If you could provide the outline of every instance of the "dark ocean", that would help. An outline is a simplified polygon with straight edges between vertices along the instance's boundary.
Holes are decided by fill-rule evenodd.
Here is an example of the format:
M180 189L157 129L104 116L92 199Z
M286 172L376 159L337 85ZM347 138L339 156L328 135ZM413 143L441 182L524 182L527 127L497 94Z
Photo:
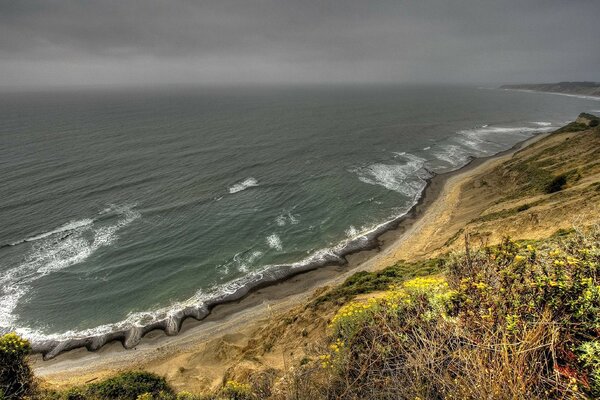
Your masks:
M104 89L0 94L0 331L15 331L31 339L64 338L97 334L149 323L186 306L195 305L244 285L249 279L286 263L291 268L325 256L343 244L406 212L417 201L430 175L462 167L473 157L487 156L505 150L539 132L552 130L575 118L580 112L600 109L600 102L585 98L469 87L366 86L330 87Z

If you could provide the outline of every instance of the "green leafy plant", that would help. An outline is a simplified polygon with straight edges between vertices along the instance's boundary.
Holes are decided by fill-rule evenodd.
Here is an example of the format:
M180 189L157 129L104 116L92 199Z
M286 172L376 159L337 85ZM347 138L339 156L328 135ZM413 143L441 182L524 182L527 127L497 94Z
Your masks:
M1 398L9 400L16 399L20 399L31 394L34 388L34 384L33 375L27 361L27 357L31 350L29 342L14 333L9 333L0 337L0 388Z

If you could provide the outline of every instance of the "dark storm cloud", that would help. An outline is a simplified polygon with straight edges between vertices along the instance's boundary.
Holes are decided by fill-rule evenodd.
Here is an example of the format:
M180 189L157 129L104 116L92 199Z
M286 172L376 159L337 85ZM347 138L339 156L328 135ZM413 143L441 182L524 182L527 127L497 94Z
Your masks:
M122 0L115 1L89 0L0 0L0 85L43 85L111 83L117 84L195 82L199 83L242 82L483 82L600 79L599 23L600 1L594 0L407 0L385 1L351 0L217 0L213 1L167 0L162 1Z

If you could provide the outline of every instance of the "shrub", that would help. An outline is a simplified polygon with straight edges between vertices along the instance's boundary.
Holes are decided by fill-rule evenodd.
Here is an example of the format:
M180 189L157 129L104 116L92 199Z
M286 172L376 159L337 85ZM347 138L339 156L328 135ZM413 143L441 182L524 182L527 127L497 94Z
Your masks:
M140 371L134 371L132 372L125 372L105 380L101 382L88 385L79 392L85 399L107 399L130 400L135 400L141 395L155 399L167 398L174 396L174 391L167 383L164 378L152 373Z
M557 192L562 190L565 186L567 182L567 178L565 174L561 174L552 179L548 185L547 186L545 191L549 194Z
M328 352L319 357L321 368L331 373L332 377L326 390L329 398L369 399L388 398L435 398L439 393L422 383L430 367L445 369L440 352L441 348L421 353L419 344L445 343L451 330L446 330L449 300L454 294L443 277L427 277L412 279L391 288L380 297L363 302L352 302L341 308L331 321L332 336Z
M578 358L582 365L590 370L590 392L595 398L600 397L600 341L596 340L585 342L578 348L579 355Z
M20 399L32 393L34 386L33 376L30 368L27 362L27 357L31 350L30 344L27 340L20 338L16 333L9 333L0 337L0 398L7 399Z
M238 381L228 380L222 390L222 394L225 395L228 400L257 400L252 391L250 385L237 382Z
M554 132L556 133L573 132L585 131L588 127L588 126L582 123L575 122L571 122L563 127Z

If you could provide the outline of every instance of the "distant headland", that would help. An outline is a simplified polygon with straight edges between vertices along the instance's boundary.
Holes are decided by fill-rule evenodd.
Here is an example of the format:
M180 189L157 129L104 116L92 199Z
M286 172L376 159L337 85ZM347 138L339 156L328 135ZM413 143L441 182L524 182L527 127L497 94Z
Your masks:
M545 92L567 94L575 95L592 96L600 97L600 83L584 81L582 82L564 82L552 83L530 84L512 84L502 85L499 89L523 90Z

